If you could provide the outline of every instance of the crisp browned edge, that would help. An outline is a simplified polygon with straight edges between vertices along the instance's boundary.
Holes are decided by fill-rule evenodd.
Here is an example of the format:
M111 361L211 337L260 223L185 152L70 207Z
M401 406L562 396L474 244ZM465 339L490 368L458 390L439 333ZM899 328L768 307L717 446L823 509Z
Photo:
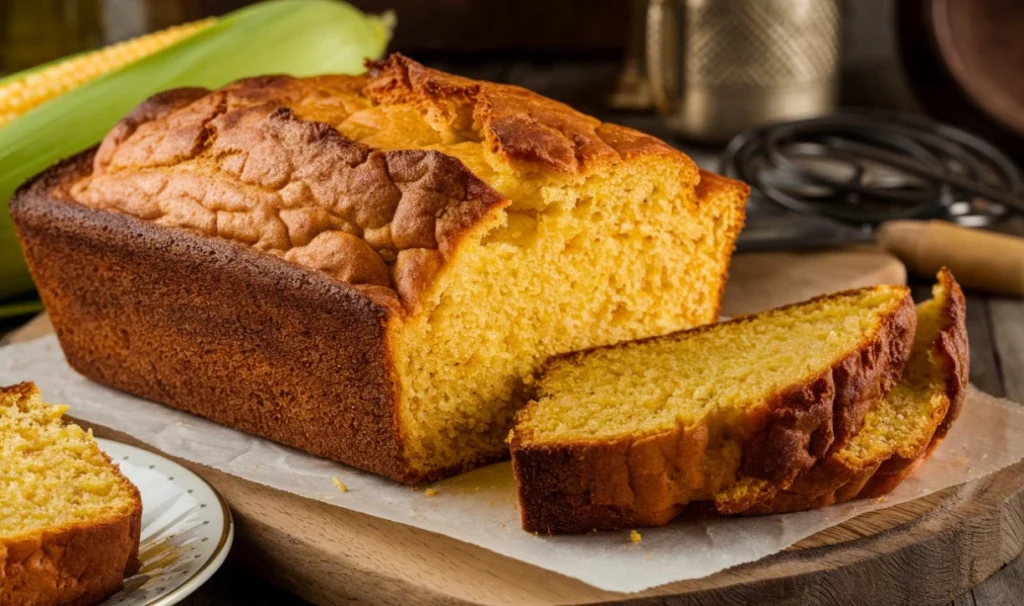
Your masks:
M892 491L930 456L943 439L952 423L958 417L966 394L969 372L969 349L966 322L966 302L961 288L950 271L944 267L938 273L937 279L947 294L944 307L940 312L940 331L931 349L934 359L939 360L946 375L946 408L919 452L912 456L906 457L894 454L885 459L871 462L862 468L851 468L830 458L822 462L820 470L813 479L818 483L813 495L779 491L769 502L757 504L744 513L758 515L791 512L821 507L858 498L877 498Z
M122 473L106 453L101 452L123 486L130 489L134 496L134 508L126 515L120 515L46 529L7 541L0 541L0 593L4 606L30 606L41 603L57 603L75 606L89 606L101 602L122 589L124 579L138 572L142 514L142 504L140 492ZM22 383L0 388L0 397L7 395L25 398L37 396L39 391L33 383ZM38 554L49 566L35 565L13 571L7 557L14 549L19 552L21 563ZM13 585L19 588L18 599L10 598L8 591ZM75 578L75 583L65 583L67 578Z
M775 394L762 405L750 411L750 422L764 429L745 447L743 474L786 487L798 474L843 444L859 430L869 406L898 381L912 346L917 319L909 289L897 286L905 293L902 302L884 319L874 335L866 336L854 350L818 377ZM646 508L597 505L591 502L592 492L634 494L632 484L637 476L647 475L628 468L626 458L637 445L660 452L675 448L680 452L703 437L685 435L693 428L679 428L654 436L632 436L615 439L533 444L527 425L537 403L534 399L517 416L511 443L513 469L516 477L523 526L526 531L550 534L666 524L683 511L670 490L653 482L660 506ZM555 363L579 363L594 351L624 347L626 343L590 349L554 357L545 364L539 375ZM640 340L633 343L679 338L714 329L714 324ZM802 303L784 306L781 310L869 289L855 289L817 297ZM725 514L743 510L754 503L717 504ZM699 474L699 470L686 470L684 458L669 463L678 467L673 475ZM743 323L756 319L757 315L739 317L728 323ZM795 435L804 434L804 445L794 441ZM650 454L638 454L635 458L649 458Z
M364 94L382 104L397 103L445 103L454 99L472 98L477 106L474 116L492 136L489 142L493 150L510 162L555 174L581 174L597 170L609 161L627 161L643 155L661 155L679 163L684 180L696 183L698 172L697 164L685 153L650 135L614 123L602 122L563 103L515 85L466 78L427 67L399 53L393 53L381 61L367 61L368 75Z
M938 424L927 446L915 456L907 457L896 455L881 464L857 496L864 498L877 497L892 491L897 486L931 455L945 437L952 424L960 414L966 394L969 377L970 358L968 335L966 324L966 300L961 288L948 268L943 267L938 274L938 280L948 294L943 312L943 321L939 337L932 347L932 353L943 366L946 372L946 392L948 406L942 420Z

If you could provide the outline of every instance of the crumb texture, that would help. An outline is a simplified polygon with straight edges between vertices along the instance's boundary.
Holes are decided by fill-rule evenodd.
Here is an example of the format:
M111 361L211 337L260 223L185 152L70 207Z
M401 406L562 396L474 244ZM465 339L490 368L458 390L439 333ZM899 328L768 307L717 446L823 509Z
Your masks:
M725 271L746 190L727 183L709 190L703 199L680 188L670 175L654 172L665 167L655 165L644 171L622 170L591 176L582 187L546 187L538 199L518 198L515 205L543 206L543 211L508 211L506 225L490 232L478 246L463 251L458 264L450 267L426 301L425 312L406 321L399 339L397 364L406 392L406 420L412 436L409 457L428 466L471 465L475 456L496 457L507 451L505 441L515 412L524 402L522 396L537 366L550 355L661 334L710 322L716 318Z
M724 323L707 330L688 332L562 357L546 366L529 426L533 439L566 441L651 435L679 426L691 426L712 416L722 416L724 424L790 387L810 382L862 345L866 335L877 333L885 320L904 302L904 289L883 287L821 300L811 304L771 311L747 319Z
M43 404L33 384L23 384L0 390L0 576L0 602L6 606L96 603L121 588L123 578L136 566L142 503L137 490L125 479L96 444L89 433L72 424L65 425L61 419L66 407Z

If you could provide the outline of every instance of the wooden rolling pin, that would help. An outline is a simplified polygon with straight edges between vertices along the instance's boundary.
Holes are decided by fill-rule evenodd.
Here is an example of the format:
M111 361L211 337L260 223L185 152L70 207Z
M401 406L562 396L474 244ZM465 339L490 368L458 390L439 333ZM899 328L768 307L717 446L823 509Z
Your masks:
M901 259L910 271L921 275L932 276L943 266L948 267L964 287L1020 297L1024 295L1024 239L983 230L961 227L945 221L922 221L902 220L886 222L880 225L876 233L877 240L884 249Z

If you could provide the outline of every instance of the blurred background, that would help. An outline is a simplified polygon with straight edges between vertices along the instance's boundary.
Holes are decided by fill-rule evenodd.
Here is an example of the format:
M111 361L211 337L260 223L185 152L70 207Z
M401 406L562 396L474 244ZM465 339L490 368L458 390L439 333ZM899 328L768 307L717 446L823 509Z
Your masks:
M368 14L387 14L393 29L388 49L400 51L426 64L471 77L522 85L609 121L621 123L655 135L686 151L702 166L737 177L755 185L740 251L828 249L853 243L879 241L891 252L919 246L887 243L881 226L900 219L938 219L967 228L1021 234L1024 186L1018 168L1024 156L1024 2L1017 0L568 0L354 0L350 3ZM0 0L0 75L18 73L61 58L248 6L243 0ZM982 265L957 272L965 283L988 291L1019 295L1024 289L1024 247L965 240L962 246L991 252ZM11 252L0 250L0 317L21 316L41 309L25 285L5 290L2 280ZM4 119L4 87L0 80L0 131ZM5 235L0 215L0 249ZM901 257L914 270L918 261ZM992 276L988 267L1004 268Z
M963 124L996 141L1020 158L1024 128L1024 78L1020 77L1024 64L1024 4L1015 0L931 0L783 1L685 0L677 3L681 13L699 6L706 23L689 23L689 27L718 28L715 5L732 14L751 12L739 5L763 5L762 17L780 22L760 24L778 30L802 26L781 22L787 3L797 12L787 17L819 30L774 46L789 52L804 47L818 55L830 53L829 44L838 44L838 63L823 66L822 80L837 89L836 103L925 111L945 121ZM565 82L564 72L554 72L541 84L545 93L593 108L602 108L615 87L623 62L630 58L633 70L644 71L645 17L649 2L640 0L354 0L350 3L369 13L393 12L399 16L390 47L428 63L463 64L463 72L472 73L485 63L511 59L542 65L572 59L582 71ZM0 0L0 73L12 73L72 54L213 15L221 15L252 3L241 0ZM643 110L653 106L638 79L623 91L618 106ZM493 77L505 80L517 78L515 62L508 62ZM822 34L834 12L838 29Z

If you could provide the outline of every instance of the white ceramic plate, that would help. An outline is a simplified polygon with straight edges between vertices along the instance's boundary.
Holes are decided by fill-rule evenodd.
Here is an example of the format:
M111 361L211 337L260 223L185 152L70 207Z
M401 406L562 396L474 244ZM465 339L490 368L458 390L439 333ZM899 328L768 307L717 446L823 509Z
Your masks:
M139 573L125 581L125 588L101 606L167 606L178 603L207 581L223 563L233 541L233 525L229 509L217 492L199 476L169 459L132 446L105 439L96 439L99 445L121 469L125 476L139 488L143 504L140 556L141 566Z

